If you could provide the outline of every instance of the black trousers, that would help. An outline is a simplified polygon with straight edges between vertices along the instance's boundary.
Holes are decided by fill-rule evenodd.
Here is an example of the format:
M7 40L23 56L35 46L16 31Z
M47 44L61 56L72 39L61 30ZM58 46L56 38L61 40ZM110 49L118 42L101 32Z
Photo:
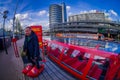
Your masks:
M39 59L34 59L34 57L30 56L28 56L28 59L30 63L32 63L33 66L35 66L36 64L37 68L40 68L39 61Z

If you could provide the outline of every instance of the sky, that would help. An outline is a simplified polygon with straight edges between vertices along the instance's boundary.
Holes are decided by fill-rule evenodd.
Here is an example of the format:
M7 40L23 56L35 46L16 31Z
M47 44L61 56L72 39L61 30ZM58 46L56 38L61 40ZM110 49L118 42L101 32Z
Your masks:
M3 13L4 10L8 10L9 11L7 19L6 24L7 29L12 29L12 21L15 10L15 9L17 2L18 1L19 3L18 2L18 7L16 12L16 16L20 21L23 28L29 25L42 25L44 30L49 28L49 6L52 4L62 4L60 3L65 2L67 10L67 16L72 15L83 13L89 12L93 12L100 11L105 12L105 15L110 17L109 18L109 19L115 21L120 20L120 7L118 7L120 4L120 0L4 0L0 0L0 13L1 13ZM0 26L2 26L3 20L2 15L0 14L0 22Z

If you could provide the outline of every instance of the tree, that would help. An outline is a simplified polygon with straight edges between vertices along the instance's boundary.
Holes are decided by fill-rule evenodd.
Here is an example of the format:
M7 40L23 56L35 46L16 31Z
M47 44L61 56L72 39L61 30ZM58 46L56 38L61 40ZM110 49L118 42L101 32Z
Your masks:
M105 33L106 32L104 28L98 28L98 33Z
M16 29L15 30L16 32L14 33L18 34L22 34L23 29L21 25L20 21L17 17L15 24L16 24L15 27Z

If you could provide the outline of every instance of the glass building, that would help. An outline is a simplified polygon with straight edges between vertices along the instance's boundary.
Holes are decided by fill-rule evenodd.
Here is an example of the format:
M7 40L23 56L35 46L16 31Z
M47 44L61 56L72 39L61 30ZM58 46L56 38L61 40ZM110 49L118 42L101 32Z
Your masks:
M66 22L67 20L66 10L66 6L65 3L62 3L62 5L54 4L50 5L49 10L49 21L50 25L60 23Z
M65 3L62 3L62 20L63 24L65 22L67 22L67 18L66 7Z

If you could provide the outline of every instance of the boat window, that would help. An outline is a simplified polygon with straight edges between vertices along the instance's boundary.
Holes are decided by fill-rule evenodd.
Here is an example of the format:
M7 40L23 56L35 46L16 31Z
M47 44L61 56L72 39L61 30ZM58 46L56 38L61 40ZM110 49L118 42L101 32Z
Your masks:
M59 49L61 53L63 49L63 46L58 45L58 49Z
M51 49L54 50L59 46L56 44L51 44Z
M71 57L75 57L81 52L78 50L74 50L71 55Z
M64 54L67 55L68 48L66 47L64 51Z
M104 60L107 58L99 56L95 55L97 56L94 56L94 59L93 64L103 65L103 64L105 61ZM99 61L100 59L101 61ZM103 61L102 61L102 60L103 60Z
M89 59L90 58L90 54L89 53L85 53L84 56L84 57Z
M66 55L71 55L73 53L74 49L70 48L65 47L67 48L66 49L64 53Z

